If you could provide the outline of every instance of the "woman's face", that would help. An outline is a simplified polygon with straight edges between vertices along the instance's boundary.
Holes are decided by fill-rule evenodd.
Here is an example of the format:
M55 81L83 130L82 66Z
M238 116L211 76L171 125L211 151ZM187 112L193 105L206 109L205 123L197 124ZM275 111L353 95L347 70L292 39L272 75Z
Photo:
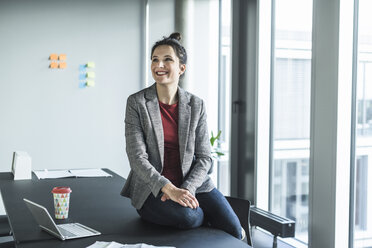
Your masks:
M152 58L151 69L152 75L155 81L159 84L178 84L179 78L185 71L186 65L180 63L179 59L176 54L174 50L171 46L165 45L161 45L156 48L153 53Z

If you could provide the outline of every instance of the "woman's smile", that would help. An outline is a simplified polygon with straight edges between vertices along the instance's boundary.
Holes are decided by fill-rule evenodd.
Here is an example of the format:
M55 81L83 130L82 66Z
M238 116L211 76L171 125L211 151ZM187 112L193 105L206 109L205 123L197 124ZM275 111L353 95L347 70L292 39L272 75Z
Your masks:
M157 70L156 75L161 76L167 75L169 73L166 71L158 71Z

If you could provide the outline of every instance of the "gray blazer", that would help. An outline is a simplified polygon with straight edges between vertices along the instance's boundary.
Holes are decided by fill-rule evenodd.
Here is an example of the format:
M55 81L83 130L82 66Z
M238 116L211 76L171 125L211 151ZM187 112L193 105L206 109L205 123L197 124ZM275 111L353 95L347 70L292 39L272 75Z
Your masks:
M131 198L132 204L136 209L140 209L151 192L155 197L160 193L163 186L170 182L168 179L161 175L164 162L164 136L161 117L155 84L128 97L126 106L125 123L126 150L131 169L126 182L121 192L122 196ZM192 194L211 191L214 186L208 174L211 170L212 166L212 162L209 138L206 119L206 111L203 101L199 98L178 87L179 106L178 128L179 144L181 165L183 177L183 183L180 187L188 190Z

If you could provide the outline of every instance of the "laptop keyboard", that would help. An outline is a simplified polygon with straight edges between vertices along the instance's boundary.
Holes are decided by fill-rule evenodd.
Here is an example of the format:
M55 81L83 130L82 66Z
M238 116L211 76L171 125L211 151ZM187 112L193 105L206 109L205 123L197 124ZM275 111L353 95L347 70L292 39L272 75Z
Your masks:
M93 233L77 225L73 224L64 224L62 225L58 225L58 227L61 233L65 236L73 237L76 236L83 236L90 235Z

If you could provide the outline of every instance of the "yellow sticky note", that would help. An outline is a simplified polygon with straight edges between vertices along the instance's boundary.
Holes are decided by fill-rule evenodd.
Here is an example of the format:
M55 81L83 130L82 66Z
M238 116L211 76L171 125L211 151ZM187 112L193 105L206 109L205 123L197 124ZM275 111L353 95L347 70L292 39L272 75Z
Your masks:
M66 59L66 54L60 54L59 56L59 60L65 61Z
M93 62L88 62L86 65L87 68L95 68L95 63Z
M54 68L52 69L57 68L58 68L58 63L56 62L51 62L50 64L50 68Z
M62 69L66 68L67 65L66 62L60 62L58 66L61 70Z
M91 78L95 78L95 72L87 72L86 75L87 77Z
M50 54L49 60L58 60L58 55L56 54Z
M86 86L90 87L94 87L95 86L95 82L91 80L87 80L86 85Z

